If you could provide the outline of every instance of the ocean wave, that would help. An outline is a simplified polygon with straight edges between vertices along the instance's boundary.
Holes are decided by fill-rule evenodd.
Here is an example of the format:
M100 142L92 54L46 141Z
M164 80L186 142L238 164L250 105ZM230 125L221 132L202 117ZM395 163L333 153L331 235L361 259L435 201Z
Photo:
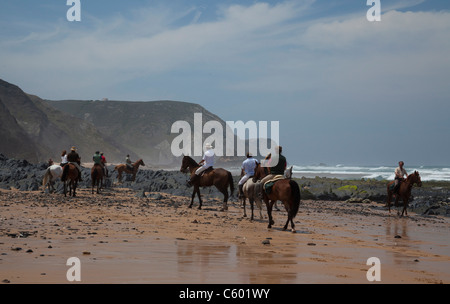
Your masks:
M388 166L355 166L339 164L335 166L325 165L293 165L293 174L296 176L300 176L312 177L310 176L345 178L359 178L383 180L394 180L394 172L396 167ZM450 168L446 167L417 166L415 167L405 168L409 174L415 171L419 171L422 181L450 181Z

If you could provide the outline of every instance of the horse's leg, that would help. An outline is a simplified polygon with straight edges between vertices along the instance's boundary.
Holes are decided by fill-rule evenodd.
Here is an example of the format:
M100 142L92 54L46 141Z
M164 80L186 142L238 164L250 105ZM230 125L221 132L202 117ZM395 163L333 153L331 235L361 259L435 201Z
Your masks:
M392 194L393 193L388 190L387 200L387 204L389 212L389 213L391 212L391 208L390 208L391 206Z
M188 208L192 208L192 207L194 200L196 192L194 187L194 189L191 197L191 202L189 206L188 207Z
M394 205L397 209L397 215L400 215L400 213L398 209L398 202L400 197L399 194L397 194L395 200Z
M67 181L64 181L64 190L63 193L64 191L64 196L67 197Z
M221 210L222 211L227 211L228 209L227 203L228 199L228 195L229 197L227 189L225 188L226 189L221 191L224 195L223 206Z
M76 197L76 189L78 180L77 178L74 182L73 180L73 197Z
M274 223L272 216L272 209L274 201L270 201L265 197L264 199L267 207L267 211L269 219L269 221L268 228L272 228L272 226Z
M403 198L404 205L403 208L401 216L403 216L405 213L405 216L407 216L407 212L408 200L407 198Z
M201 196L200 192L200 188L201 187L197 186L196 191L198 196L199 202L199 208L197 209L201 210L202 204Z
M254 201L259 209L260 219L263 219L262 210L262 204L261 200L257 197L253 199L255 200Z
M249 220L253 221L254 219L254 200L251 198L249 198L249 201L251 209L251 219Z
M287 204L283 202L284 205L287 213L288 215L287 221L286 222L283 228L283 231L287 230L288 225L291 219L288 205L285 205Z
M246 197L244 196L242 200L243 203L244 213L243 217L247 217L246 210Z

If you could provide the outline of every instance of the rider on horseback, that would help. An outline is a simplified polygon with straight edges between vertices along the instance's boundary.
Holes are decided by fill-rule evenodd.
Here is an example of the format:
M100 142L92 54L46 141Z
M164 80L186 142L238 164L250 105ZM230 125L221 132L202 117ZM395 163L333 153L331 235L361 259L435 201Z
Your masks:
M94 164L102 166L100 165L102 165L100 152L98 151L96 151L93 157Z
M251 153L247 153L247 158L242 164L242 169L245 173L245 174L240 180L238 183L239 189L239 198L242 198L244 195L243 191L243 187L246 181L255 174L255 170L259 162L257 159L253 158L252 154Z
M400 188L400 183L405 180L404 175L405 177L405 174L407 179L408 175L406 171L403 167L404 163L405 162L401 161L398 163L399 165L400 166L395 169L395 184L393 192L396 193L397 193L399 188Z
M107 164L106 159L103 152L100 152L101 158L101 163L104 173L105 176L108 177L108 172L106 164L106 162Z
M78 173L80 183L82 180L81 176L80 159L81 159L79 155L76 151L76 147L73 147L72 146L71 151L67 156L68 163L72 164L76 167L79 172Z
M215 154L212 148L211 144L207 143L205 145L206 150L202 159L199 164L200 166L191 177L190 182L189 180L188 185L189 187L193 185L196 180L200 178L201 174L208 169L214 166L214 158Z
M67 165L68 161L67 158L67 154L66 150L63 150L61 156L61 161L60 166L63 167L66 165Z
M270 174L269 174L260 181L257 183L256 188L258 195L262 200L263 197L263 191L264 191L263 187L266 182L272 179L277 175L284 175L287 165L287 161L285 157L281 154L282 152L282 146L278 146L274 149L277 154L278 158L278 162L275 166L271 167L270 168Z
M132 162L130 158L130 157L129 153L126 157L126 164L127 168L129 171L133 171L133 167Z

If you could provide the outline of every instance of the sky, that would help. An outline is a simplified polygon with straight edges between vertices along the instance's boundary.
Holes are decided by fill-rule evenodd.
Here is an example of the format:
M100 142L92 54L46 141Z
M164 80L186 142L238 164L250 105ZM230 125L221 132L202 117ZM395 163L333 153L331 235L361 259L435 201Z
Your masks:
M450 0L381 0L381 22L369 22L366 15L370 7L365 0L330 1L326 0L246 1L222 0L135 0L131 1L81 0L81 21L69 22L66 16L70 8L64 0L0 0L0 78L44 99L101 99L137 101L173 100L197 103L227 121L279 121L280 143L290 164L396 165L402 159L406 165L435 165L450 166Z

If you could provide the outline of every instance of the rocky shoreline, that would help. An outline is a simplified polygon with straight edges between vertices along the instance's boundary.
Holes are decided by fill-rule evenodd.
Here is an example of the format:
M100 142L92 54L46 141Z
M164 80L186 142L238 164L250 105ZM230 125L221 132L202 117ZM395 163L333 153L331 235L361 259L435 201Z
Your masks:
M307 178L303 177L295 179L301 187L302 200L337 201L344 201L350 203L363 203L376 202L383 205L386 201L386 187L387 181L382 181L365 179L357 180L342 180L334 178ZM131 182L131 176L125 175L122 183L117 183L117 172L113 172L114 166L107 166L111 176L106 180L106 187L129 188L136 192L136 196L157 196L161 193L190 197L193 189L186 187L187 175L178 171L143 169L139 170L135 181ZM35 191L42 190L42 178L47 167L47 163L33 164L25 160L9 159L0 153L0 189L10 190L15 189L22 191ZM417 214L450 216L450 182L440 181L428 181L422 183L422 187L414 186L409 209ZM90 169L83 167L83 182L79 183L79 188L91 188ZM222 198L222 195L213 187L201 189L202 195L207 198ZM61 182L57 182L55 186L58 192L62 194L63 186ZM236 193L229 200L237 202ZM234 176L236 186L239 176Z

